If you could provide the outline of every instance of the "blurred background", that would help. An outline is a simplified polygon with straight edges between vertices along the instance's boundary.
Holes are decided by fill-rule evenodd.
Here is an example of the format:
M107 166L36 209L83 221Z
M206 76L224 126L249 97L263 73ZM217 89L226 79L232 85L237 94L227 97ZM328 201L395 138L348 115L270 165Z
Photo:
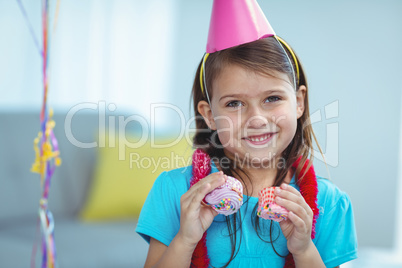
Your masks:
M140 139L154 137L156 145L178 140L177 155L184 155L191 150L182 133L192 133L190 95L196 69L205 51L212 0L115 0L61 1L58 16L55 20L56 1L50 1L51 21L49 71L50 78L48 103L55 111L55 134L59 141L63 163L53 176L49 206L55 217L59 267L141 267L145 260L148 245L135 233L136 219L146 194L162 167L158 166L158 172L145 162L150 174L138 168L139 158L132 158L150 152L135 150L134 145ZM402 267L402 40L402 2L397 0L280 1L258 0L260 5L275 31L293 47L301 60L308 75L311 119L327 162L328 170L318 152L314 161L317 173L323 177L328 177L352 198L359 244L359 258L342 267ZM39 116L42 100L42 60L25 18L16 0L0 0L0 267L25 267L29 265L36 232L36 215L40 194L40 176L29 171L34 160L33 141L39 130ZM37 40L41 45L41 1L21 0ZM172 150L157 151L168 159ZM169 157L168 169L176 165Z

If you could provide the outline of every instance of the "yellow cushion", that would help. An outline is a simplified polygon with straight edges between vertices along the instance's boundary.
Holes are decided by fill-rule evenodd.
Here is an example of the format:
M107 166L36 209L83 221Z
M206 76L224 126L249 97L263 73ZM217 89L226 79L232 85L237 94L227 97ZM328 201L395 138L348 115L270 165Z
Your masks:
M113 220L138 217L143 204L156 178L162 171L176 168L186 166L191 164L191 156L193 151L190 144L185 138L175 144L166 148L152 148L150 140L138 148L131 148L124 146L116 141L115 146L111 146L99 148L97 165L95 169L95 173L89 193L87 201L80 214L80 218L87 221L108 220ZM166 145L175 139L170 140L159 140L154 142L159 145Z

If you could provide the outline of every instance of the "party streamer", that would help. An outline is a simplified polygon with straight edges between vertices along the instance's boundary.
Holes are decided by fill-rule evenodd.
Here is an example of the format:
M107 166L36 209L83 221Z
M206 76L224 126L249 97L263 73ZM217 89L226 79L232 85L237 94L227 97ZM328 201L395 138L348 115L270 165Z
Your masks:
M43 63L42 65L43 87L43 100L40 115L40 130L37 137L34 139L35 161L32 166L31 171L40 174L40 178L42 191L39 203L38 222L40 226L42 242L41 244L42 254L42 268L53 268L57 266L56 257L56 248L54 238L54 220L51 212L48 208L48 201L51 179L56 167L60 165L61 161L58 143L53 131L55 123L52 118L53 112L47 105L48 88L49 80L48 73L49 47L49 32L48 28L49 24L49 0L42 0L42 49L39 49L38 43L33 31L33 28L29 21L27 14L21 0L17 0L23 15L30 30L33 39L41 55ZM35 242L32 252L31 267L35 267L36 244ZM58 0L55 13L53 26L55 30L56 25L60 1Z

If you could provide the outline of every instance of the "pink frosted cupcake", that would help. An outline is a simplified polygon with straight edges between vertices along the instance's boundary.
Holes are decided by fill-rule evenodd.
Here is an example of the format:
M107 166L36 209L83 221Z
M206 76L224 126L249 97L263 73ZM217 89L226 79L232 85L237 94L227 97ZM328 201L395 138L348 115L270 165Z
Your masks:
M222 185L218 187L208 194L206 196L204 199L205 203L210 206L216 211L220 214L227 216L237 212L240 208L243 203L243 188L241 182L236 179L232 177L228 176L226 182Z
M280 222L287 219L289 211L283 207L276 204L274 200L275 196L274 192L277 187L269 187L262 190L261 190L259 194L259 198L257 214L260 217L264 219L274 220L275 221Z

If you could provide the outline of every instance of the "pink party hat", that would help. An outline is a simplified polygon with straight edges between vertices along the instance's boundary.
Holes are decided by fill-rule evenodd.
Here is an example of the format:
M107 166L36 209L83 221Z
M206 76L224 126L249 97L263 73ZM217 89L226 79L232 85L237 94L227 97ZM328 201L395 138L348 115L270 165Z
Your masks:
M211 18L206 52L211 53L242 44L254 41L270 36L276 35L256 0L214 0Z

